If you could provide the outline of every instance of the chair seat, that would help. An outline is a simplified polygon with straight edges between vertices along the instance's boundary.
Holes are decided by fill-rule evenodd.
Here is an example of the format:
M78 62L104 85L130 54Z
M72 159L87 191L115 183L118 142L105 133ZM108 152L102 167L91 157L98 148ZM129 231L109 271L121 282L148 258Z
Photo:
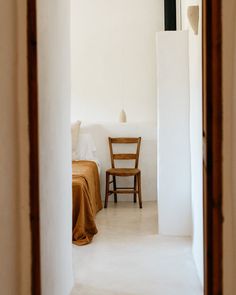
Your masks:
M112 169L108 169L107 172L108 173L111 175L118 176L134 176L139 174L140 172L140 170L135 168L110 168Z

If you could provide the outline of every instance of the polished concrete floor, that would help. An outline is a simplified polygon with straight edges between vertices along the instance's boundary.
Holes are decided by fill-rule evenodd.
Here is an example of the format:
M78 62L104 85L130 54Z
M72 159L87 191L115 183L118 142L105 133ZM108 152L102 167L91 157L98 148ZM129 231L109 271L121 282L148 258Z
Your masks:
M131 202L120 202L116 205L110 201L108 209L100 211L96 219L99 232L94 238L93 242L89 245L80 247L73 245L73 257L75 281L75 287L71 295L202 295L203 293L196 271L191 252L191 240L187 238L178 238L157 236L157 216L156 203L152 202L145 202L142 211L136 205Z

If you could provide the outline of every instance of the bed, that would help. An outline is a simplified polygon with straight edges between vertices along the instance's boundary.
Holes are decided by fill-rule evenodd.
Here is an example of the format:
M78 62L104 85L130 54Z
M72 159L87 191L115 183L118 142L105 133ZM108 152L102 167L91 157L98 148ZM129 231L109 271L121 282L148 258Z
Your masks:
M95 221L95 217L97 213L103 208L102 204L100 190L100 182L99 177L98 168L96 163L92 161L81 161L73 161L73 175L72 180L73 202L73 243L77 245L84 245L90 243L97 232L97 229Z
M90 134L84 133L79 133L74 132L74 135L72 132L72 187L73 209L73 220L72 237L73 243L79 246L90 244L94 236L98 232L95 220L95 215L103 208L102 203L100 189L100 181L99 177L100 171L100 163L96 156L96 147Z

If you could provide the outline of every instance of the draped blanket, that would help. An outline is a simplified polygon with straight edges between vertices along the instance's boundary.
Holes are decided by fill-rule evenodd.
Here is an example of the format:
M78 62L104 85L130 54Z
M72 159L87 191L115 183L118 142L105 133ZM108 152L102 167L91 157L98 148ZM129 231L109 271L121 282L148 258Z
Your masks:
M95 222L95 217L96 213L102 209L102 203L100 191L100 184L98 171L97 164L91 161L73 161L72 166L73 175L72 176L73 207L73 243L77 245L84 245L90 243L97 232L97 228Z

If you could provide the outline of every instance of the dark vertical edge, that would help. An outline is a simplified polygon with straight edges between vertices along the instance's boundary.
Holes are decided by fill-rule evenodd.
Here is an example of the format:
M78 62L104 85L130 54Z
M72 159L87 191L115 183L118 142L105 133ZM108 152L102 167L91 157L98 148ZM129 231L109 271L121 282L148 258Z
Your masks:
M211 228L207 229L210 223L209 220L211 220L210 215L208 211L207 178L207 154L204 154L203 157L203 211L204 229L204 295L209 295L208 289L208 285L212 285L210 273L211 273L210 269L210 265L208 262L209 255L208 254L209 250L208 231L211 232ZM203 91L203 104L202 102L203 108L203 153L206 153L207 137L207 107L206 109L207 103L206 104L207 96L207 28L206 30L207 24L207 17L206 0L203 0L202 15L202 35L203 39L202 42L202 48L203 58L202 62L203 70L203 80L202 78L203 83L202 87Z
M223 174L222 172L223 154L222 148L223 144L223 117L222 119L223 112L222 89L222 13L221 0L212 0L210 9L212 14L211 22L212 34L211 43L212 61L210 69L211 69L212 81L212 89L208 95L212 98L210 102L212 109L212 119L208 123L212 133L212 141L209 148L212 152L212 177L211 179L209 197L211 193L213 198L212 203L212 230L213 234L211 242L213 250L213 293L218 295L223 293L223 203L223 186L222 182Z
M29 126L30 164L30 211L31 233L31 250L32 254L31 277L31 290L33 295L41 295L41 284L40 261L40 216L39 193L39 151L38 144L39 146L38 137L38 88L37 65L37 30L36 7L36 0L27 0L27 38L28 60L28 110Z
M222 115L223 111L222 98L222 18L221 14L222 10L221 4L221 0L204 0L203 27L204 38L203 53L204 62L203 63L204 84L203 91L206 101L206 142L207 156L206 183L205 216L206 216L205 223L206 244L205 255L205 295L219 295L223 294L223 218L222 211L223 207L222 202L223 189L222 184L222 160L223 122Z
M168 31L176 31L177 26L176 21L176 0L165 0L164 3L164 12L165 30Z

